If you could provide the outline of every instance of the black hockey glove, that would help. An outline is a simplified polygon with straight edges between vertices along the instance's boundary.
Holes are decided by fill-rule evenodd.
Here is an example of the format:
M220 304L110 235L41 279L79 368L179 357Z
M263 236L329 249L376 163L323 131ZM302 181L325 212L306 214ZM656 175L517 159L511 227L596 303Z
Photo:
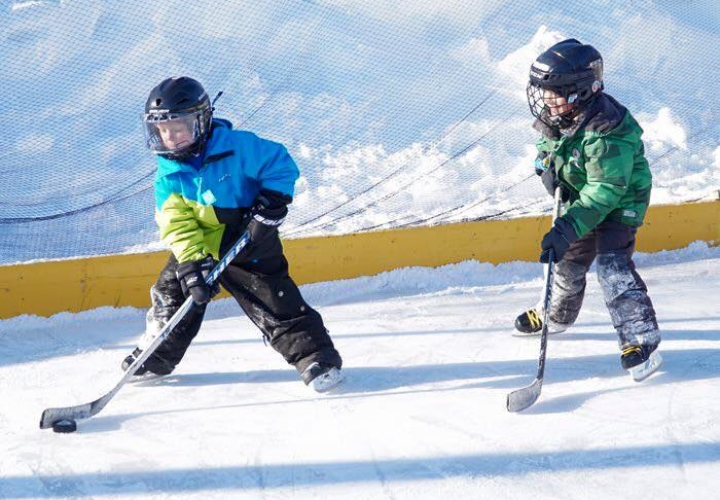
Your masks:
M546 152L540 152L535 161L535 172L541 179L541 181L547 192L554 197L555 192L555 188L559 186L561 189L561 198L563 202L567 202L569 199L569 192L560 182L556 174L554 162L551 155Z
M192 296L194 302L201 305L206 304L216 295L221 291L217 281L210 286L207 285L205 280L214 267L215 263L212 257L208 255L203 260L187 262L179 264L176 271L176 275L180 283L183 294L187 297Z
M288 212L287 204L293 200L290 196L275 191L267 190L262 190L258 195L250 212L251 219L247 227L248 232L250 236L251 243L257 243L273 235L277 234L278 228L283 222Z
M553 262L557 263L561 260L568 249L578 238L578 236L571 224L562 218L558 218L555 222L553 227L543 238L541 244L542 251L539 258L540 263L549 263L550 248L553 250Z

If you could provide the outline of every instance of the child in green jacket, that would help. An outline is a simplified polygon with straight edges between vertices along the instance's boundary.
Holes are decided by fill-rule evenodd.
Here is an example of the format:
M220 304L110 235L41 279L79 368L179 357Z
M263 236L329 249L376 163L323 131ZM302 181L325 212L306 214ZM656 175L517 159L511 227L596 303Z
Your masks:
M661 338L653 306L645 284L636 271L632 257L637 229L642 223L649 203L652 180L641 137L643 131L627 109L603 91L603 60L597 50L574 39L569 39L554 45L538 57L531 67L527 95L531 111L536 120L534 127L541 132L535 169L551 195L559 185L563 193L564 213L542 240L540 261L548 263L551 248L556 264L548 326L549 333L559 333L571 327L579 314L585 292L586 276L592 262L596 259L598 279L619 340L622 366L637 380L645 378L660 365L661 359L656 350ZM516 318L515 326L517 335L534 335L542 330L542 311L537 306Z

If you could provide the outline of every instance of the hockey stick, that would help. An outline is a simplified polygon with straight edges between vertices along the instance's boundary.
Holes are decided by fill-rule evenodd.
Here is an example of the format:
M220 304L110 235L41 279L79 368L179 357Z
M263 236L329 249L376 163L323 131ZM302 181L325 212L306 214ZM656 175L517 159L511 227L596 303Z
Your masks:
M89 403L69 407L51 408L43 410L40 422L40 428L44 429L52 427L54 423L63 420L87 419L101 411L119 391L181 320L185 317L194 304L192 297L188 297L182 305L147 347L133 362L113 389L101 397ZM251 238L246 231L214 268L206 278L206 283L209 285L215 282L228 265L246 246Z
M552 286L554 277L554 252L550 248L548 257L549 261L547 268L547 274L545 278L545 285L543 295L543 323L542 327L537 377L530 385L514 391L507 395L507 410L511 412L516 412L524 410L534 404L539 397L541 392L544 374L547 348L548 328L549 313L551 305ZM561 187L556 187L555 192L552 219L553 223L559 216L561 201Z

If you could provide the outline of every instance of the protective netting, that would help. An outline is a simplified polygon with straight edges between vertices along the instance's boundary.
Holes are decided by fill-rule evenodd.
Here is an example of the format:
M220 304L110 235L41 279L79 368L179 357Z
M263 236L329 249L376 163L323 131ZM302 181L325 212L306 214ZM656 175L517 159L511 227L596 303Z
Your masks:
M288 238L541 213L551 203L532 173L534 134L524 92L529 65L535 56L555 42L571 36L596 46L605 58L607 91L629 107L645 129L646 146L654 174L653 203L707 198L720 187L720 157L717 95L718 3L711 1L590 1L556 7L542 1L483 1L249 0L104 2L99 0L0 2L0 81L2 89L0 152L0 264L34 259L128 252L158 248L152 191L155 158L143 149L140 117L148 91L167 76L184 74L200 80L212 96L222 90L216 113L244 129L286 144L303 172L284 234Z

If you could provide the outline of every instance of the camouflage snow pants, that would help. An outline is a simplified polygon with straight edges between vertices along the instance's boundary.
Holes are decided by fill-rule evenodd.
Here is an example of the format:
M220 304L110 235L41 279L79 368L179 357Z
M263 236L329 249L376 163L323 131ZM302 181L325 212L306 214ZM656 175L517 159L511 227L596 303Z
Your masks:
M604 221L593 230L572 244L560 262L556 265L551 304L551 321L563 324L573 324L578 316L583 301L586 285L586 275L593 261L596 260L598 280L603 291L605 302L618 335L619 344L621 348L631 345L656 344L660 342L660 335L656 319L656 315L645 284L636 271L632 256L634 250L636 229L615 221Z

